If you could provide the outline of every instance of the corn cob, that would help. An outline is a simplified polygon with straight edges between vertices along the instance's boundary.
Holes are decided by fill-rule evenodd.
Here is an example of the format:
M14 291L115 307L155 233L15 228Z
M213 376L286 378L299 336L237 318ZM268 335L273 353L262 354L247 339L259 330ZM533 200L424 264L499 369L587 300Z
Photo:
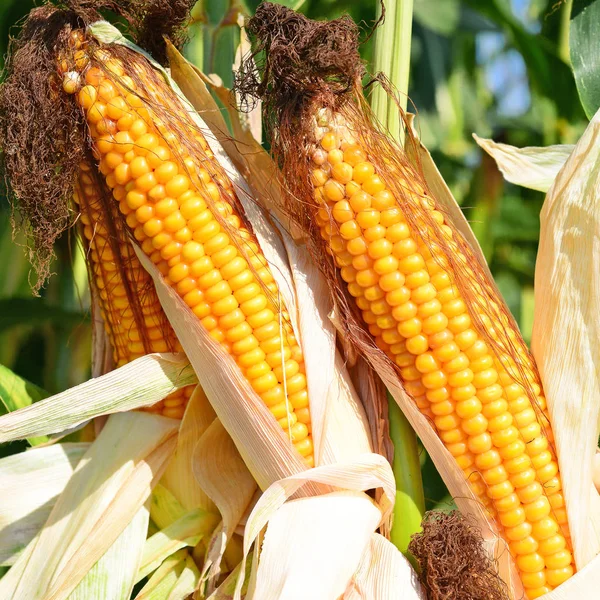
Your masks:
M307 386L302 352L289 323L289 315L277 305L278 289L265 259L253 235L242 223L233 187L216 161L203 136L187 124L186 112L176 106L168 106L168 112L181 118L181 140L165 125L164 118L152 108L153 101L164 104L164 97L177 101L164 84L139 65L128 65L129 75L123 62L105 50L95 50L94 67L82 33L75 31L72 37L74 49L73 61L61 61L59 70L63 75L63 89L68 93L77 93L75 97L85 114L101 171L131 231L141 247L217 342L230 354L309 466L314 463ZM190 145L202 156L202 165L189 154Z
M103 191L91 164L85 161L80 164L80 172L76 186L74 199L80 210L80 222L90 267L90 280L98 295L101 315L113 352L113 364L119 367L148 353L157 352L181 352L182 348L162 310L151 279L139 262L119 222L110 211L111 206L103 204L101 195ZM195 386L188 386L174 392L160 402L143 410L174 418L181 418ZM118 248L119 256L115 257L114 253Z
M514 558L529 599L546 594L575 573L558 465L551 449L552 436L539 425L536 412L548 416L536 368L505 316L496 324L483 312L476 318L498 344L494 352L467 310L468 301L458 290L455 275L439 243L442 235L449 249L469 273L470 267L445 217L423 191L414 193L415 184L405 180L406 197L401 207L383 177L405 178L401 172L380 172L366 152L367 145L355 139L342 114L321 111L316 143L311 152L311 177L315 202L313 218L378 347L396 364L407 391L423 414L429 418L449 452L453 455L478 498L489 509ZM429 217L410 224L405 217L412 204ZM518 358L502 342L501 329L507 333ZM476 307L490 302L475 282L473 292L483 300ZM516 381L525 381L536 396L533 405L525 388Z

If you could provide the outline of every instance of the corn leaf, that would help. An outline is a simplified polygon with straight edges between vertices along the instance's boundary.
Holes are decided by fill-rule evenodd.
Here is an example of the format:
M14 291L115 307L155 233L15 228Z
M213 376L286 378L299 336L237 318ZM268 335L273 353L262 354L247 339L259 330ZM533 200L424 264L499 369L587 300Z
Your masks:
M375 533L371 536L370 542L362 556L358 567L349 585L341 600L386 600L393 598L400 600L425 600L426 596L421 586L418 576L402 553L390 542L379 534Z
M0 364L0 414L4 414L7 412L12 412L35 403L48 396L47 392L26 380L20 377L4 366ZM32 446L49 441L48 436L40 436L27 439Z
M80 385L4 416L0 417L0 443L20 439L61 432L79 425L96 416L126 411L154 404L175 390L190 384L196 383L196 377L184 356L175 354L152 354L140 358L122 367L103 376L88 381Z
M600 77L598 76L600 64L600 49L597 42L600 31L600 0L573 0L571 11L570 33L569 40L570 56L576 84L580 99L587 116L591 119L600 107Z
M2 492L2 500L0 504L0 565L12 565L21 551L37 534L46 521L58 498L64 489L76 466L89 447L89 444L58 444L51 446L38 448L11 456L0 460L0 488Z
M31 542L5 577L0 580L0 597L24 600L62 600L68 597L94 565L117 539L149 497L152 488L162 474L175 447L178 421L144 413L124 413L111 416L102 430L78 464L65 489L58 499L39 535Z
M185 550L180 550L166 559L152 575L149 580L140 591L134 600L165 600L176 585L178 580L186 565L187 553Z
M495 160L499 169L506 180L516 185L546 193L550 188L559 172L572 152L574 145L556 145L545 147L529 147L519 148L509 145L495 142L490 139L481 138L473 133L473 137L479 146Z
M201 509L194 509L163 529L151 536L146 542L136 580L139 581L153 571L157 569L164 560L179 550L189 546L193 547L205 536L210 535L219 521L219 516Z
M108 550L88 572L78 586L69 596L69 600L129 600L135 582L135 578L141 558L148 526L148 510L142 506L137 512L131 521Z
M47 304L42 304L34 298L13 297L0 299L0 333L8 329L21 325L25 325L29 327L41 326L49 322L58 324L62 327L73 328L86 322L86 315L83 313L66 310L58 306L54 306Z
M600 382L597 376L600 351L600 321L598 309L600 305L600 157L600 110L590 123L548 193L541 214L541 233L535 276L535 308L532 347L540 372L548 404L559 462L576 564L581 569L600 552L600 498L592 482L592 464L596 451L600 429Z

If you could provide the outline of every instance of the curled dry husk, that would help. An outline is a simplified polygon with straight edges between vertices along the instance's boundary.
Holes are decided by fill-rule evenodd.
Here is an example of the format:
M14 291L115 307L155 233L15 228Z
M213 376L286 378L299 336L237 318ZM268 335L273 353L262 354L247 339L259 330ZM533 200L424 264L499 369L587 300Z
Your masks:
M371 534L389 516L392 474L388 462L372 453L371 437L365 413L335 346L336 332L327 317L330 307L321 275L293 244L292 239L273 225L255 202L253 195L214 136L161 68L107 23L98 22L87 30L101 43L112 48L127 46L126 55L168 80L195 123L206 136L225 173L232 179L239 197L273 271L290 313L292 324L308 355L307 374L313 417L317 463L331 469L325 478L305 472L303 463L229 356L211 339L142 253L138 253L155 281L161 301L203 386L191 400L177 437L179 422L153 416L136 415L169 430L169 444L151 439L146 444L158 443L162 453L155 469L146 455L135 459L141 473L150 472L139 494L131 496L127 510L119 508L124 493L119 491L111 505L119 517L112 520L111 532L119 533L166 468L165 483L185 508L193 511L198 504L222 510L223 523L209 543L207 565L216 569L203 574L211 586L218 574L218 566L228 540L242 516L243 505L252 498L255 480L264 490L291 476L302 480L290 494L282 496L275 509L259 519L260 529L271 519L276 519L268 547L274 555L283 550L310 559L313 547L320 547L324 557L335 550L340 566L340 573L331 573L336 591L355 573L364 552L371 552ZM70 553L68 565L61 560L63 546L74 543L94 524L82 504L81 512L63 524L69 533L59 545L52 544L45 527L41 530L44 546L34 540L0 584L9 593L23 585L35 568L40 581L38 588L53 598L66 597L116 538L107 536L81 548L82 555ZM310 498L301 508L306 520L321 513L319 498L324 497L341 530L345 530L353 542L346 548L322 526L301 546L282 548L275 532L287 522L283 500L293 494ZM225 449L226 464L240 483L238 503L224 501L230 482L222 482L222 474L194 463L206 460L212 450L209 440ZM282 581L298 580L311 570L290 559L288 570L274 573L270 567L262 566L255 551L251 576L252 586L268 586L270 578L279 576ZM128 424L119 416L110 418L91 448L97 464L103 440L114 438L112 423ZM58 501L61 511L77 502L73 489L76 472ZM43 554L55 556L63 568L54 575L41 568L38 561ZM188 560L178 553L171 563L182 578ZM16 412L11 423L28 431L36 431ZM122 462L129 464L130 438L124 433ZM181 485L180 476L193 470L198 478L191 485ZM385 556L396 565L405 565L404 558L387 550ZM43 20L50 13L55 23L61 20L49 8L35 14ZM379 489L380 502L373 502L363 491ZM106 476L99 466L91 472L97 482ZM97 355L104 365L105 347L99 342ZM130 366L118 370L105 377L121 377ZM186 378L176 378L178 385L194 381L188 372ZM248 517L245 529L256 527L256 518ZM75 415L93 416L86 405ZM70 15L73 26L81 26L81 17ZM132 408L143 402L137 397L126 406ZM317 592L321 582L312 579L309 583ZM279 598L293 597L290 587ZM151 549L162 539L153 537ZM161 578L171 567L165 563ZM106 367L99 365L95 372L102 372ZM167 459L176 456L167 468ZM119 402L117 411L127 405ZM66 405L60 409L72 414ZM20 437L13 428L13 437Z

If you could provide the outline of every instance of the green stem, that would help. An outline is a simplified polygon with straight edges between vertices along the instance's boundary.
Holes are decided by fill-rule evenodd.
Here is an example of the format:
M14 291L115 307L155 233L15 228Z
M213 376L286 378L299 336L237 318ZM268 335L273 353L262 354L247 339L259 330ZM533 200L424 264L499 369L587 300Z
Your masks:
M378 28L375 39L374 64L375 71L385 74L391 82L398 94L398 103L380 87L373 91L372 108L381 122L395 139L403 143L404 139L404 133L399 108L405 112L407 105L410 64L413 6L413 0L386 0L386 17L384 23ZM378 3L377 18L381 13L381 7Z
M566 64L570 65L570 49L569 45L570 29L570 19L573 0L567 0L561 8L561 15L558 46L558 53L561 58Z
M390 434L394 447L394 457L392 465L396 483L396 500L394 508L394 518L390 538L393 544L413 562L412 556L407 551L411 536L421 529L421 522L425 507L417 439L416 435L410 424L392 397L388 395L389 410L388 408Z
M386 21L377 30L375 39L374 66L375 71L386 75L397 92L400 105L379 86L374 90L371 100L372 109L382 125L402 144L404 139L400 110L406 110L408 94L413 6L413 0L386 0ZM392 397L388 395L390 437L394 447L393 471L396 483L396 499L393 524L391 532L391 540L399 550L406 554L411 535L420 530L422 517L425 507L417 439L416 434Z

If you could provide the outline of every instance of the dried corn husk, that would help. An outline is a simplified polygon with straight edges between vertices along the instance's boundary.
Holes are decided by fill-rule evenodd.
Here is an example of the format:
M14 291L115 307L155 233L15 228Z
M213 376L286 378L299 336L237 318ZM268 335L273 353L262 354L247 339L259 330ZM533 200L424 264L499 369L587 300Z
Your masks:
M506 180L517 185L546 193L550 188L557 175L573 151L574 145L556 145L545 147L531 147L517 148L507 144L497 143L490 139L481 138L473 133L474 138L478 145L492 157Z
M370 541L362 557L357 570L343 596L342 600L386 600L393 598L400 600L426 600L417 575L406 558L402 555L394 545L379 534L372 534Z
M100 434L79 462L71 478L56 503L39 535L30 543L11 569L0 581L0 597L24 600L61 600L68 597L97 562L116 541L148 499L152 488L163 472L175 446L178 421L144 413L126 413L111 416ZM131 533L136 542L129 538L130 551L135 559L133 566L137 572L136 553L142 549L145 536L145 527L142 536L136 535L141 530L136 527ZM136 523L141 526L147 518L147 514Z
M54 433L59 433L82 424L94 417L131 410L154 404L177 389L197 382L196 376L184 356L166 353L147 355L101 377L97 377L75 387L40 401L32 405L0 417L0 443Z
M21 551L37 534L46 521L58 497L64 489L78 463L89 447L89 444L57 444L52 446L36 448L29 451L0 459L0 487L3 497L0 503L0 566L12 565Z
M541 232L535 278L535 310L532 347L545 389L557 450L576 563L580 570L600 552L600 497L592 481L592 468L600 431L600 384L598 380L600 347L600 149L598 142L600 132L600 113L597 113L556 178L546 198L541 215Z

